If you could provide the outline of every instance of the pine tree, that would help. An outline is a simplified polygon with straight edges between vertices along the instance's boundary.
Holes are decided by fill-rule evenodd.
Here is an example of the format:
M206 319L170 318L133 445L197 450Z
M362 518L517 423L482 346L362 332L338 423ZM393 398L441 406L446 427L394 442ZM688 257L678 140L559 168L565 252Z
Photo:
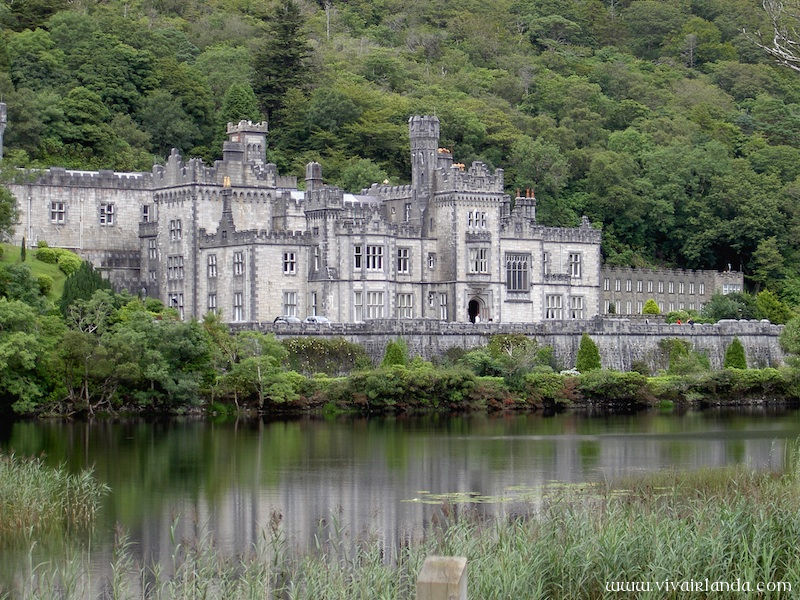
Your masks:
M593 370L597 370L601 368L601 362L598 348L595 342L590 338L588 334L583 333L581 339L577 355L576 368L581 373L587 372Z
M67 309L77 300L83 300L91 298L94 292L99 289L111 289L111 285L107 280L103 279L99 272L95 270L91 263L83 261L79 269L66 278L62 295L59 306L63 314L67 314Z
M642 313L643 314L657 315L661 313L658 305L655 300L651 298L646 301L643 308Z
M397 339L387 345L382 363L384 367L396 365L408 365L408 348L405 341L401 339Z
M745 353L743 346L738 337L735 337L726 350L723 364L724 368L746 369L747 367Z
M284 96L289 89L301 87L305 81L308 68L305 61L311 51L303 28L304 22L297 4L292 0L281 0L270 22L270 26L262 45L255 53L253 64L254 70L253 89L261 105L262 109L271 119L282 104Z

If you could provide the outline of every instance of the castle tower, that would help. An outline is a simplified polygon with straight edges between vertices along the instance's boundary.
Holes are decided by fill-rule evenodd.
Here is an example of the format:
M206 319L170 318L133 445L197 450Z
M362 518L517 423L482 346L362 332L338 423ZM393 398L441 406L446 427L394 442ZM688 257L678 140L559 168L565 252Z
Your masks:
M0 159L4 158L3 157L3 136L4 132L7 122L7 112L5 103L0 102Z
M419 215L423 220L423 231L427 215L427 209L433 195L434 172L437 166L440 129L439 119L435 116L420 116L414 115L409 120L409 127L412 173L412 189L416 197Z
M241 157L245 163L264 165L266 161L266 138L268 130L267 121L255 123L243 120L238 123L227 123L227 130L228 139L223 145L223 153L226 160Z
M305 175L306 191L310 193L321 188L323 183L322 178L322 166L317 162L311 162L306 165Z

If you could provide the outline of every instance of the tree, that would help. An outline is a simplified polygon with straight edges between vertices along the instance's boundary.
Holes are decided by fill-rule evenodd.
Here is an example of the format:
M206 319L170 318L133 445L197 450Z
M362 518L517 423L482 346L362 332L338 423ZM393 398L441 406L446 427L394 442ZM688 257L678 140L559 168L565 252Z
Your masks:
M112 285L99 274L94 268L91 263L84 261L78 269L66 278L62 295L59 305L62 313L66 315L69 308L76 300L87 300L92 297L96 290L110 290Z
M601 361L598 348L595 342L590 338L588 334L583 333L580 342L576 362L576 368L579 372L583 373L601 368Z
M17 221L17 204L15 196L6 188L0 185L0 240L6 239L12 235L14 230L14 225Z
M746 369L747 367L745 352L742 344L738 337L735 337L726 350L723 364L724 368Z
M762 4L771 22L772 28L772 40L766 40L759 29L753 34L748 34L746 29L741 30L748 38L780 64L800 72L800 35L798 35L797 24L800 19L800 2L796 0L763 0Z
M660 314L660 309L658 305L655 300L651 298L646 301L644 305L642 310L642 314L649 315L656 315Z
M262 110L271 118L282 105L284 96L289 89L303 86L308 68L305 61L311 52L303 28L304 22L297 4L292 0L281 0L270 22L267 34L255 54L253 61L254 72L253 81L253 89L261 104Z
M789 359L790 363L800 367L800 317L796 317L787 323L780 335L779 342L782 349L788 354L792 355Z
M391 342L387 345L382 363L383 367L398 365L408 365L408 350L406 342L402 339L398 339Z
M762 290L756 297L755 301L757 316L763 319L767 319L771 322L777 324L784 324L791 319L793 315L792 310L773 293L769 290Z

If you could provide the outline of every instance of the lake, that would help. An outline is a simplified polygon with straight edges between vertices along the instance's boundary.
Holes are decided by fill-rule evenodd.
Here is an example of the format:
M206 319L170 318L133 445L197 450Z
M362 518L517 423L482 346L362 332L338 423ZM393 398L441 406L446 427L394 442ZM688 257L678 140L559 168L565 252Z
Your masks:
M209 529L225 552L245 552L259 537L272 518L278 518L291 544L300 550L309 546L315 537L342 528L350 538L367 535L381 539L389 557L400 544L421 537L445 499L463 509L494 516L535 506L545 484L611 480L630 474L661 469L688 469L742 463L758 469L780 469L800 434L799 411L751 409L674 413L650 411L627 415L568 412L552 416L538 414L447 416L404 418L351 418L215 423L203 420L62 422L56 421L6 423L0 431L0 447L26 456L44 453L49 464L65 463L71 471L93 466L97 477L111 486L112 493L106 498L92 543L92 559L99 573L106 572L116 523L129 533L138 560L169 562L172 526L181 539ZM480 503L458 504L469 497Z

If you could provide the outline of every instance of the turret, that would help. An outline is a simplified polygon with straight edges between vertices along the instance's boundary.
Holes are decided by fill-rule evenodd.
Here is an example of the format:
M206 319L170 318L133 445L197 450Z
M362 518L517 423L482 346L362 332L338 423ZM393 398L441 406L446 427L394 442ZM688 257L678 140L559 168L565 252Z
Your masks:
M236 123L227 123L227 133L228 139L223 145L224 160L242 160L247 163L264 165L266 161L266 137L268 130L267 121L255 123L243 120Z
M4 132L7 122L7 112L5 103L0 102L0 160L3 156L3 136Z
M322 186L322 166L317 162L311 162L306 165L305 177L306 187L306 191L310 193L321 188Z
M416 199L417 209L422 220L424 232L427 219L427 210L433 195L433 189L434 173L438 165L438 153L440 129L439 119L435 116L412 116L409 120L409 127L412 173L412 189Z

